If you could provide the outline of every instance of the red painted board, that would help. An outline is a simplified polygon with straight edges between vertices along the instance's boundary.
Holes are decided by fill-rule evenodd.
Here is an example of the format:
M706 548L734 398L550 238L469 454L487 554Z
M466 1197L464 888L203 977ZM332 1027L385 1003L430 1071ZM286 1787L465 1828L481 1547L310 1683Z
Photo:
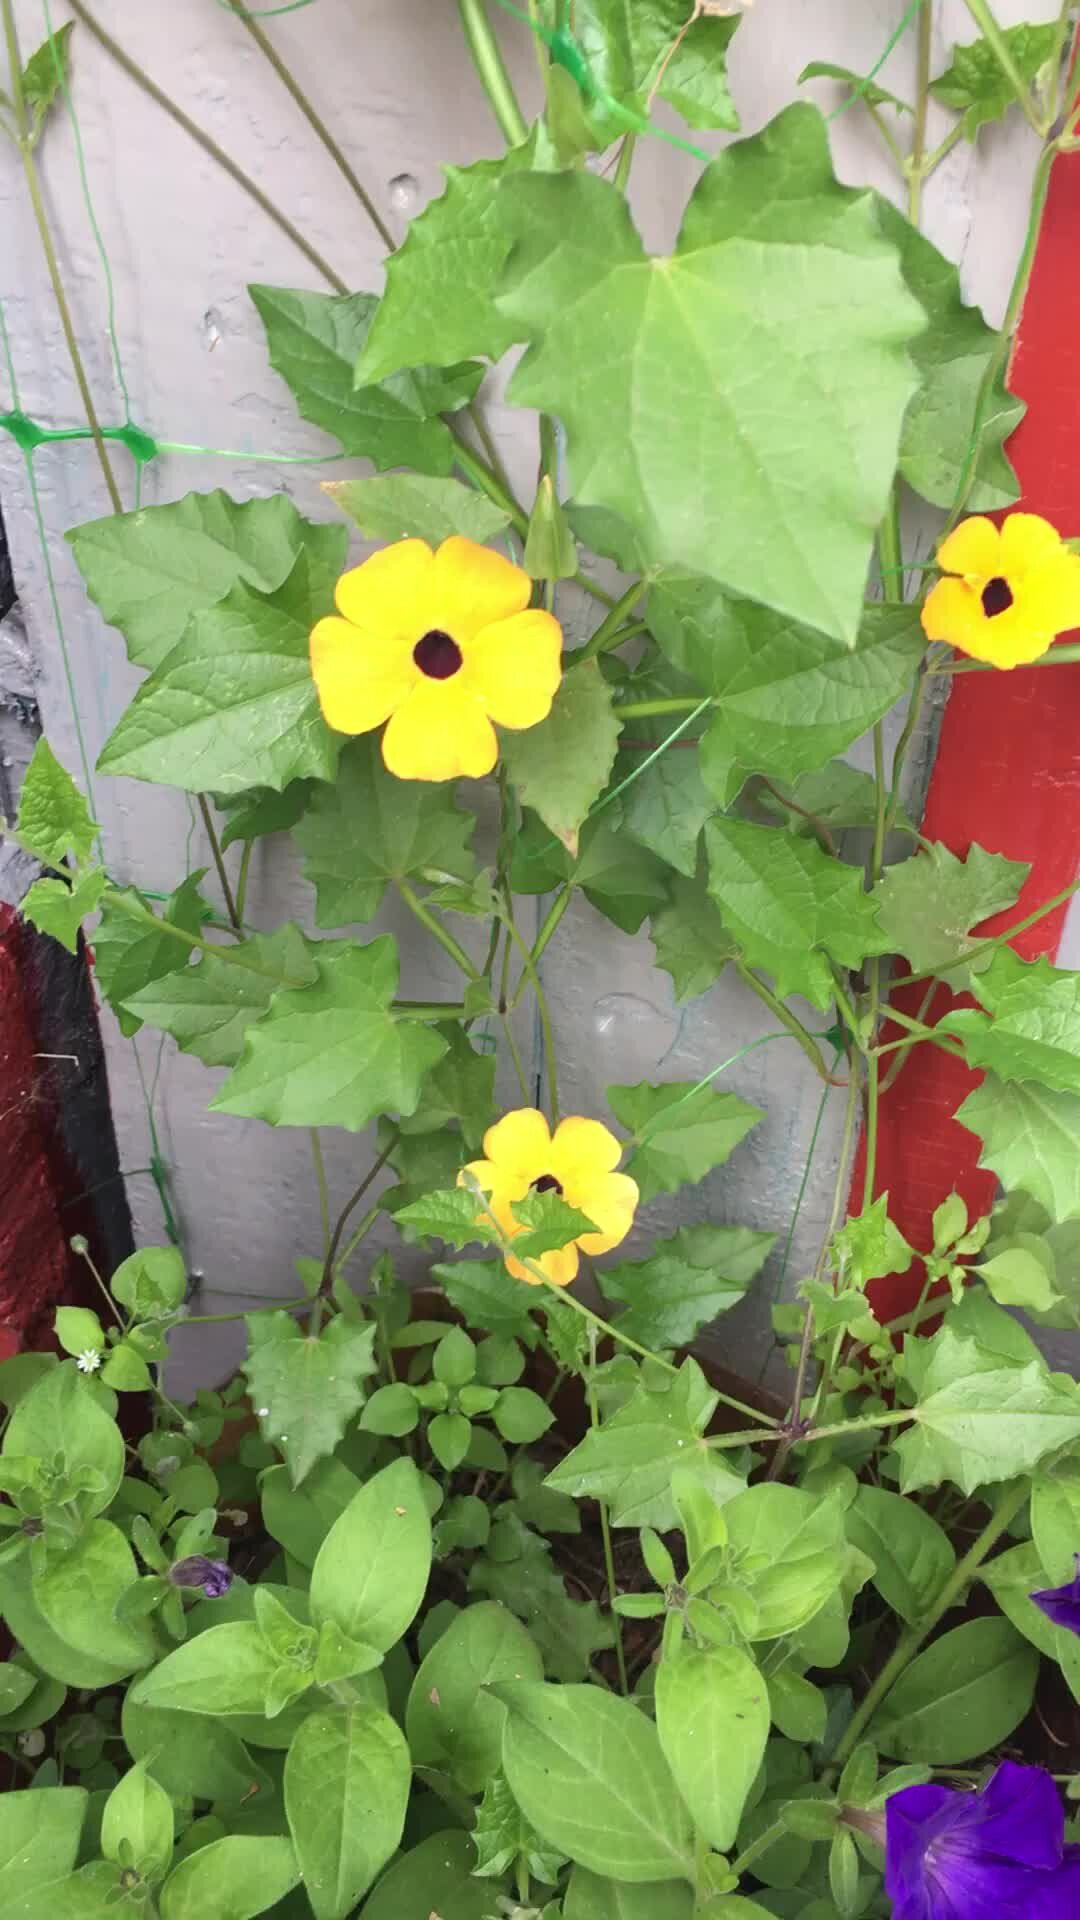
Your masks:
M59 1215L53 1161L35 1091L39 1078L33 1014L24 990L23 927L14 911L0 903L0 1360L19 1350L23 1336L52 1304L64 1297L73 1260Z
M1071 883L1080 871L1080 681L1065 668L959 675L952 685L928 792L922 831L963 856L971 842L1032 865L1018 905L984 924L991 933L1016 921ZM1039 246L1010 373L1010 389L1025 399L1028 410L1008 446L1022 486L1022 508L1045 515L1064 535L1080 534L1080 152L1055 160ZM996 1176L977 1167L980 1142L952 1118L957 1108L981 1078L938 1047L918 1045L881 1105L875 1193L889 1190L891 1214L914 1247L929 1247L931 1211L955 1187L974 1215L988 1210L996 1189ZM873 1289L874 1306L883 1319L902 1313L915 1303L921 1276L888 1276ZM1067 910L1061 907L1016 939L1014 948L1027 958L1056 954ZM913 1015L922 996L918 987L897 992L896 1006ZM860 1148L853 1180L853 1207L861 1203L864 1162ZM942 989L936 997L932 1020L959 1003Z

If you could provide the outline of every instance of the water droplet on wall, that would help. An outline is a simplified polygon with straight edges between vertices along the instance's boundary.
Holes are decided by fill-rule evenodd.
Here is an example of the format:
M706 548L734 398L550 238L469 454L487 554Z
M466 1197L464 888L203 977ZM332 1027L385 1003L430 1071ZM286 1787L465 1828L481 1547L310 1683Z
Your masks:
M419 188L416 177L406 172L393 177L388 184L388 198L390 207L394 212L407 217L411 215L417 206L419 195Z

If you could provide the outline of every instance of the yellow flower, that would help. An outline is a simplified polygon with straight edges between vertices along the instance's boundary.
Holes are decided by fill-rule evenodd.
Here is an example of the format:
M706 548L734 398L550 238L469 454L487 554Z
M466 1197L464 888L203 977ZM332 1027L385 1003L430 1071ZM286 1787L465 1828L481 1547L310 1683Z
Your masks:
M1037 514L1015 513L1008 516L1000 528L983 515L967 519L946 538L937 553L938 564L946 575L931 590L921 612L922 625L929 639L949 642L958 650L1005 670L1033 661L1047 651L1058 634L1080 624L1080 555L1068 551L1055 529Z
M639 1197L638 1185L628 1176L615 1171L623 1150L620 1141L601 1123L578 1115L565 1118L552 1134L544 1114L533 1108L509 1112L483 1135L484 1159L470 1163L459 1177L459 1186L471 1174L490 1198L491 1212L509 1238L527 1229L514 1216L512 1206L531 1192L554 1191L594 1222L599 1231L583 1234L562 1248L542 1255L536 1263L554 1284L567 1286L577 1275L580 1249L588 1254L600 1254L618 1245L630 1230ZM534 1284L541 1284L520 1262L507 1255L506 1266L511 1275Z
M388 723L381 743L384 763L398 778L436 781L489 774L498 759L498 741L492 722L516 730L532 727L547 716L561 678L561 627L549 612L527 607L533 584L525 572L500 555L465 538L452 535L435 552L421 539L405 539L381 550L340 578L334 591L338 614L321 619L310 634L311 667L324 717L336 731L358 735Z

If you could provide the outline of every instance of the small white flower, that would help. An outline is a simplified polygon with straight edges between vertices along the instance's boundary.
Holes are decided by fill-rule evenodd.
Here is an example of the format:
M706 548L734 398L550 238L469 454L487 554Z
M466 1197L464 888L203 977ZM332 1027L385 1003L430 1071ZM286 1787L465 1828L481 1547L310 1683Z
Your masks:
M103 1355L100 1351L92 1349L86 1349L77 1355L76 1362L77 1368L84 1373L89 1374L95 1372L101 1367Z
M25 1756L29 1758L37 1758L45 1750L46 1742L44 1733L39 1729L33 1729L17 1735L16 1744Z

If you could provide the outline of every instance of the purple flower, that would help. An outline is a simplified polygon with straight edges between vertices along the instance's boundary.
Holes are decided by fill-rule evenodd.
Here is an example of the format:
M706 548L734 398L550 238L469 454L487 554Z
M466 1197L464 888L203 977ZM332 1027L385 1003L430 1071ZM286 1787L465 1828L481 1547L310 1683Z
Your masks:
M174 1586L186 1588L201 1587L207 1598L216 1599L223 1597L229 1590L233 1581L233 1574L225 1562L212 1560L202 1555L193 1555L174 1562L168 1572L168 1578Z
M1052 1778L1040 1769L1004 1761L977 1794L931 1784L908 1787L890 1797L886 1805L886 1890L893 1903L893 1920L1073 1920L1080 1911L1080 1846L1064 1844L1064 1810Z
M1033 1602L1055 1626L1064 1628L1076 1634L1080 1634L1080 1554L1076 1554L1076 1574L1072 1580L1059 1587L1035 1592L1029 1596Z

